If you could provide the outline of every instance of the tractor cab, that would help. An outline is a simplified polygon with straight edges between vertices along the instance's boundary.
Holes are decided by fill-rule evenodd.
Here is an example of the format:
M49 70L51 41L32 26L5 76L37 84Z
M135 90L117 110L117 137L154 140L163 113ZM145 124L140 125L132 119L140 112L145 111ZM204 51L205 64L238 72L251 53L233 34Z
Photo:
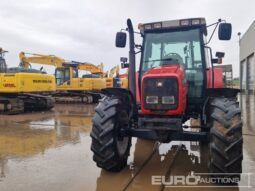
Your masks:
M161 68L161 74L156 74L155 78L156 82L163 72L165 78L175 78L176 82L172 81L172 82L163 84L161 88L157 87L153 88L155 92L163 92L159 90L163 88L174 90L165 93L172 96L162 95L162 100L157 100L160 102L165 102L161 105L168 105L164 100L169 100L169 108L171 108L171 104L175 104L179 103L180 110L174 114L183 114L184 112L193 111L196 104L203 104L207 78L206 75L206 71L211 65L208 58L208 50L204 45L206 44L205 37L207 34L206 23L204 18L194 18L196 19L175 20L155 23L141 24L139 26L140 31L143 36L143 46L139 71L140 75L139 74L140 84L145 88L141 89L141 99L146 99L143 95L147 95L145 91L149 91L143 81L149 73L156 69ZM177 68L174 70L168 70L171 68ZM142 104L142 110L146 103ZM179 88L173 89L174 85ZM162 87L167 85L170 87ZM153 92L149 92L149 94L153 94ZM151 79L153 76L149 75Z
M143 50L140 68L141 79L148 71L158 67L165 68L170 67L177 64L184 68L185 72L185 80L184 84L188 86L188 98L194 98L201 99L204 87L206 83L204 83L205 75L204 73L205 69L209 67L208 59L206 59L205 54L208 50L204 48L204 37L206 33L205 20L203 19L196 19L192 20L175 21L140 25L140 29L142 34L144 35ZM193 25L189 25L189 23L193 23ZM176 26L173 24L176 23ZM171 26L170 28L167 26Z
M142 109L145 113L144 105L149 104L159 104L163 102L171 108L171 104L179 103L183 109L179 110L179 112L175 112L175 114L183 114L184 110L189 113L199 112L197 105L202 105L204 101L209 82L214 81L214 72L212 62L218 62L218 59L213 59L211 53L211 48L206 46L207 42L206 38L207 34L207 28L205 18L192 18L190 19L186 19L140 24L138 26L140 33L143 38L143 42L141 48L141 58L139 70L138 88L136 93L141 100ZM226 40L230 39L231 33L231 25L227 23L216 23L219 24L219 39ZM169 83L169 87L165 87L167 83L159 87L157 85L159 78L172 78L176 80ZM155 80L154 86L146 86L145 81L149 78L154 78ZM178 86L178 90L176 89L171 92L165 92L166 94L170 94L171 96L164 95L162 88L170 90L174 86ZM155 92L162 93L162 95L155 96ZM126 35L120 31L119 36L121 40L121 34ZM222 74L216 75L219 79L222 75ZM217 87L223 87L221 82ZM160 69L160 73L153 71ZM170 100L169 104L163 100ZM171 68L176 68L176 70L168 70ZM146 103L146 100L153 103ZM117 36L116 43L118 40ZM148 97L143 97L145 95Z

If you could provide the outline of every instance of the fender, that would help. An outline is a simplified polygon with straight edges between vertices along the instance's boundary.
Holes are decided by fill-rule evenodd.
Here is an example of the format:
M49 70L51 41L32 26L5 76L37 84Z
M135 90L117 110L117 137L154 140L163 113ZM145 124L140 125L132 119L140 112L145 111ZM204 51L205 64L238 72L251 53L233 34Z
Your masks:
M101 90L102 93L107 96L115 96L122 101L122 103L129 105L130 110L131 108L130 114L130 118L137 119L138 121L138 106L137 106L135 98L133 96L132 92L130 90L122 88L105 88Z
M237 95L240 91L240 89L228 88L207 88L206 91L206 96L209 97L225 97L227 98L236 97Z

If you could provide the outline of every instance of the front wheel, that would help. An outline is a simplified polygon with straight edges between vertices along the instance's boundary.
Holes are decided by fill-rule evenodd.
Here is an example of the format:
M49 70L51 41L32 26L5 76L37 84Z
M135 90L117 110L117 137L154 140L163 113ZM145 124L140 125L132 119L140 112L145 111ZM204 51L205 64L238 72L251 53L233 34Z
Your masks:
M242 129L241 112L239 108L238 102L234 99L222 98L216 98L211 102L212 112L211 116L212 122L212 126L210 132L210 144L209 142L210 155L209 170L212 175L225 179L220 179L221 182L219 183L226 183L221 181L222 180L227 180L224 178L234 178L237 180L236 184L240 179L240 174L242 173L243 145ZM234 179L228 179L232 181Z
M92 139L91 149L93 152L93 159L96 163L98 167L102 168L108 171L119 171L127 165L127 161L129 154L131 143L131 138L126 136L125 137L121 135L121 129L128 128L129 124L129 113L125 106L125 103L121 103L121 100L111 97L104 97L99 103L95 110L95 114L92 121L93 125L92 130L90 135Z

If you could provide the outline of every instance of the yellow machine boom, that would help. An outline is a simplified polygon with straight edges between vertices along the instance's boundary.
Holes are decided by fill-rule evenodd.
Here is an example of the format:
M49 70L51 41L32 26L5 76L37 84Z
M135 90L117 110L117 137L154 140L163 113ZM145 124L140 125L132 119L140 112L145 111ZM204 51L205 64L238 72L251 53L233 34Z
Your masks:
M57 67L62 67L63 63L65 63L65 60L62 58L52 55L34 54L30 54L33 56L28 57L24 54L28 54L29 53L20 52L19 56L20 60L20 66L24 68L31 68L31 64L29 63L33 63L49 65Z
M55 75L57 87L58 95L63 95L67 96L80 95L91 102L92 98L98 97L98 93L104 88L106 87L106 81L103 77L103 68L102 64L98 66L85 62L77 62L73 61L69 62L62 58L53 55L31 54L28 57L24 52L20 52L20 65L25 68L30 67L31 63L51 65L56 67L55 71ZM91 75L85 75L82 78L78 76L78 72L82 70L91 72ZM60 94L64 92L66 94ZM69 92L69 94L66 93Z

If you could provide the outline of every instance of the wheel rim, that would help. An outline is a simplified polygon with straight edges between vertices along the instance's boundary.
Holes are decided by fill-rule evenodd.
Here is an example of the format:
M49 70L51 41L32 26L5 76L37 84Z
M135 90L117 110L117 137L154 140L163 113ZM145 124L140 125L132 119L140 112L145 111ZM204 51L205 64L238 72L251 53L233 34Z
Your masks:
M117 145L116 143L118 151L118 152L120 156L124 155L127 149L129 144L129 139L131 138L127 137L123 137L125 138L122 138L122 140L117 139Z
M120 156L123 156L128 148L129 144L129 141L130 137L121 137L121 135L119 135L116 142L118 152ZM125 111L121 111L123 112L120 112L120 116L124 117L122 118L120 119L124 119L123 118L125 119L125 118L128 119L128 115ZM128 126L128 123L124 124L122 124L118 127L123 127L128 128L129 124Z

